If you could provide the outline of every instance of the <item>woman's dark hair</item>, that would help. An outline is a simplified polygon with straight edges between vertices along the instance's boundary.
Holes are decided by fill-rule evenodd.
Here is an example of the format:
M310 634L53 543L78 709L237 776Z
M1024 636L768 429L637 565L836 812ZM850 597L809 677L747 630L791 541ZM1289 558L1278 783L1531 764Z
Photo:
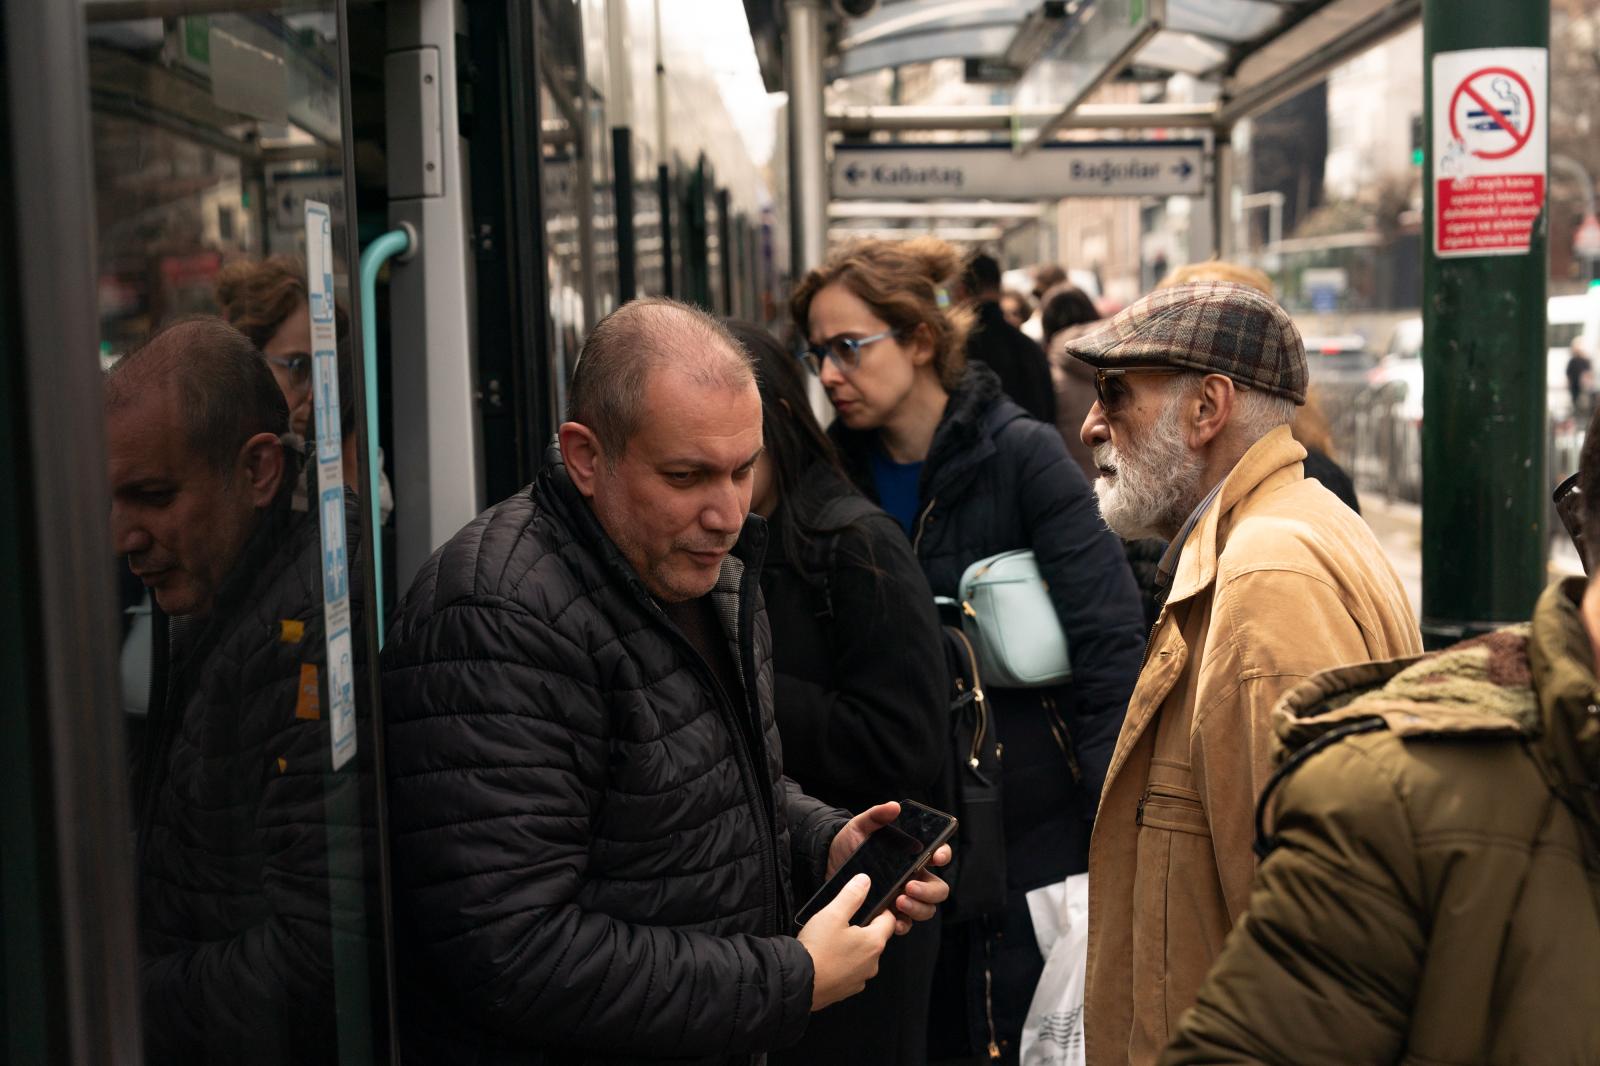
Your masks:
M813 414L800 361L762 327L747 321L726 318L722 323L748 353L755 368L763 412L763 435L765 451L780 504L769 519L789 561L801 564L814 541L848 527L848 522L832 527L817 522L817 514L825 500L811 498L800 491L808 469L821 462L837 473L842 491L853 492L835 448ZM818 584L825 576L815 568L799 565L795 568L809 584Z
M1091 299L1080 289L1069 284L1060 284L1044 295L1040 310L1042 332L1047 341L1058 332L1069 327L1099 320L1100 316Z

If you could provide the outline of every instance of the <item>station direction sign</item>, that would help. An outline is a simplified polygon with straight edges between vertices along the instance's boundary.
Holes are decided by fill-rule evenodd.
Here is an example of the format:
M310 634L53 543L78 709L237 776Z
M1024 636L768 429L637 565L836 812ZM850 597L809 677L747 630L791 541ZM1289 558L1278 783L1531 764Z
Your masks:
M1005 144L835 144L831 183L833 199L910 200L946 199L1049 200L1067 197L1201 195L1205 189L1205 143L1196 139L1163 141L1065 142L1051 144L1020 158Z

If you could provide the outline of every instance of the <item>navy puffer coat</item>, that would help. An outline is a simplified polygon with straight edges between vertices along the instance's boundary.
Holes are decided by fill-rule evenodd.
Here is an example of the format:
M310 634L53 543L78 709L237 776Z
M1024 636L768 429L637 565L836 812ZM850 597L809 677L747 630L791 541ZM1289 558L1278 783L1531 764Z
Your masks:
M736 658L745 684L739 700L722 697L709 667L665 615L598 523L553 448L534 485L481 515L434 555L413 582L384 653L387 765L403 1044L407 1061L469 1063L747 1062L799 1038L808 1018L814 978L810 955L793 937L793 897L814 887L844 814L805 796L783 775L773 712L770 636L756 581L767 529L752 518L712 594L725 623L736 618Z

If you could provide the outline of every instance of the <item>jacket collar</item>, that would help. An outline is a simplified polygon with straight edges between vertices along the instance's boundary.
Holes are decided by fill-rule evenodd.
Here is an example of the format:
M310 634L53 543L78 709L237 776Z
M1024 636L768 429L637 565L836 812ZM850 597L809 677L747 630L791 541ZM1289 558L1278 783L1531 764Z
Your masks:
M1547 588L1534 610L1529 645L1529 660L1533 683L1538 698L1541 730L1531 747L1557 795L1572 809L1584 826L1590 855L1600 855L1600 683L1596 677L1594 654L1578 607L1586 586L1585 578L1568 578Z
M1251 447L1224 479L1216 499L1190 533L1178 561L1168 602L1174 604L1194 596L1209 587L1216 579L1222 525L1233 521L1235 511L1244 512L1255 495L1268 493L1303 479L1302 463L1307 453L1294 439L1289 426L1281 426L1268 433Z
M578 491L566 469L557 440L552 440L545 453L545 460L530 490L535 500L579 542L585 544L607 569L644 601L654 602L654 598L636 571L604 529L586 498ZM758 575L764 558L768 533L767 522L757 515L748 514L740 536L728 558L723 560L719 588L732 569L736 575L734 581L748 590L748 581Z
M1003 308L997 300L982 300L976 302L974 306L975 317L983 327L991 327L997 324L1010 325L1005 319Z
M947 406L933 437L920 481L923 499L959 493L977 467L996 452L994 436L1015 418L1027 417L1023 410L1004 395L998 376L986 365L975 362L969 363L957 388L950 392ZM829 430L860 485L872 490L870 456L879 445L877 430L852 430L836 421ZM868 493L876 500L875 490Z
M1523 738L1554 793L1572 810L1583 832L1591 859L1600 860L1600 715L1600 691L1591 648L1578 610L1585 579L1571 578L1552 585L1540 596L1531 623L1508 627L1426 655L1355 665L1322 672L1285 694L1273 714L1279 762L1337 728L1361 719L1381 719L1389 730L1400 736L1495 736Z

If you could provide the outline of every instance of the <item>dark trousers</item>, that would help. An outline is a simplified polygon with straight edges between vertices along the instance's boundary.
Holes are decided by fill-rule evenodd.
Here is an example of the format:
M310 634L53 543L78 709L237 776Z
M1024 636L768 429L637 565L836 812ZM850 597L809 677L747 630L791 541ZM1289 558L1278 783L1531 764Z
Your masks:
M918 923L904 936L893 938L882 955L878 973L859 994L812 1015L804 1036L798 1045L767 1055L771 1066L926 1066L929 992L940 945L940 920L937 916L930 921Z

